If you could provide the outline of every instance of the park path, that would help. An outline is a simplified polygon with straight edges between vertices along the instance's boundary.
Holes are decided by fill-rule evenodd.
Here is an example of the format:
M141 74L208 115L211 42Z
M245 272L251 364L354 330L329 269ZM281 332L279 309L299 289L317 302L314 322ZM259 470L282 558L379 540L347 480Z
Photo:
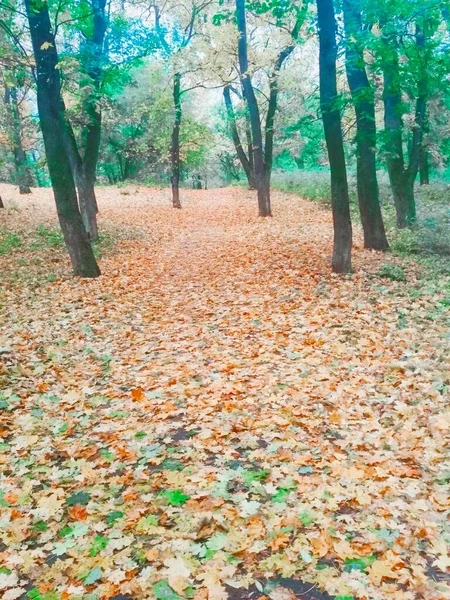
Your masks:
M332 234L330 212L297 197L274 193L274 219L258 220L254 195L239 189L185 191L182 211L171 209L168 191L143 188L99 188L100 224L108 239L101 260L102 277L89 282L73 279L63 249L35 246L37 223L53 226L55 217L50 191L35 191L32 198L19 197L10 186L0 186L8 210L0 216L0 227L20 232L23 246L0 258L2 278L0 387L13 410L4 412L1 431L7 451L0 455L3 485L2 557L12 588L39 587L78 597L87 590L103 598L152 599L157 582L165 579L180 595L188 585L195 587L197 600L251 597L244 590L257 579L284 577L304 581L304 600L320 597L319 590L341 597L406 600L450 598L445 546L449 497L445 486L450 430L448 403L448 291L419 280L420 267L405 264L406 282L384 280L377 275L381 264L400 260L364 251L357 232L353 275L341 278L329 273ZM46 530L30 527L37 520L46 522ZM348 559L356 559L355 568L343 568ZM286 591L272 600L286 600Z

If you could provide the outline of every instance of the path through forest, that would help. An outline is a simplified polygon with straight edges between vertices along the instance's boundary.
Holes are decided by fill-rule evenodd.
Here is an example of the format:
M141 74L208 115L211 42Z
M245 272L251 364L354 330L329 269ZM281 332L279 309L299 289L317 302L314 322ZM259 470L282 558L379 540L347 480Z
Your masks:
M406 282L380 277L381 265L401 263L400 259L363 251L357 232L353 275L343 278L330 275L331 217L326 210L296 197L274 194L274 219L258 220L254 194L237 189L184 192L184 210L171 210L168 190L99 188L100 227L108 232L98 280L82 281L71 278L68 261L59 245L47 244L55 217L50 190L36 190L31 198L19 197L10 186L0 186L7 210L0 215L0 231L16 231L21 242L1 257L0 379L2 424L0 585L6 600L14 600L32 590L30 598L47 600L97 597L165 600L268 596L274 600L294 598L295 592L266 585L280 577L305 581L302 598L320 597L320 590L337 597L405 600L450 598L448 541L450 412L449 405L449 282L424 279L423 266L404 265Z

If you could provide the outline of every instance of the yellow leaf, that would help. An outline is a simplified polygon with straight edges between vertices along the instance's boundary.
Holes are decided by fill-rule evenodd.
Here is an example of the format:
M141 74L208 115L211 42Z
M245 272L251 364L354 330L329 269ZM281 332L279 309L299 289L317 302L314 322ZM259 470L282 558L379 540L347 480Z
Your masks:
M40 48L42 50L47 50L54 46L53 45L52 43L47 41L42 44Z
M394 579L398 579L398 574L392 570L393 565L392 562L384 560L376 560L373 564L368 570L368 574L371 581L378 587L384 578Z

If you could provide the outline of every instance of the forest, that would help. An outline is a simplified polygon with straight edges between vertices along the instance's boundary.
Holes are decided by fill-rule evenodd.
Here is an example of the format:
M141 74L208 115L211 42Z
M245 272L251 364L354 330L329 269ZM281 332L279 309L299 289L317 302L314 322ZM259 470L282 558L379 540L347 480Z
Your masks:
M450 600L450 0L0 0L0 598L13 600Z

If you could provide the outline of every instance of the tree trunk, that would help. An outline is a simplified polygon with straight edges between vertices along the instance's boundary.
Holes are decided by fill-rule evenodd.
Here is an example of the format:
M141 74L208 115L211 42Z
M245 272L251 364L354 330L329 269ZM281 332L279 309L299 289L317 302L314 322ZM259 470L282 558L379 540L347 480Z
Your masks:
M256 185L253 171L251 167L249 159L246 154L241 143L239 133L237 127L236 118L231 97L230 85L224 87L223 92L231 134L238 158L246 175L250 189L255 189Z
M14 160L16 171L15 177L19 190L19 194L31 194L31 188L33 180L29 166L28 166L25 152L23 148L22 139L21 117L20 115L16 87L7 88L5 90L5 102L11 118L11 132Z
M270 78L269 87L270 91L269 96L268 108L266 117L265 138L264 168L265 188L265 193L269 195L269 204L270 202L270 184L272 171L274 138L275 130L275 117L278 104L278 79L279 73L284 62L292 53L294 49L294 44L283 49L278 56L272 73Z
M84 228L78 206L74 181L69 158L64 141L66 135L65 126L64 107L60 92L61 88L60 73L58 69L58 57L50 21L47 4L43 3L38 6L31 0L25 0L26 9L36 65L38 109L49 171L53 189L59 220L75 274L84 277L98 277L100 273L93 251Z
M409 156L408 173L413 185L420 170L424 154L424 134L426 126L426 120L428 93L428 88L426 50L426 30L427 24L422 28L420 24L416 22L416 43L422 59L421 72L417 87L417 95L415 115L415 124L412 135Z
M88 181L85 171L85 164L80 155L73 130L69 122L66 122L65 126L66 130L65 141L68 155L78 195L78 202L84 226L90 242L96 242L98 238L97 214L94 187L93 183Z
M173 94L175 112L175 116L172 133L171 160L172 178L171 176L172 190L172 203L174 208L181 208L179 187L180 177L180 133L182 116L181 95L181 73L176 73L174 77Z
M422 147L421 151L420 162L420 170L419 168L420 176L420 185L422 186L430 184L429 165L429 155L426 147Z
M256 190L256 185L254 165L254 156L252 135L251 131L251 127L248 116L246 113L246 127L245 125L248 154L249 163L251 175L251 181L248 189Z
M86 42L83 65L86 72L94 84L94 91L85 99L84 110L88 118L88 122L83 133L84 142L83 173L89 193L88 201L93 202L96 214L98 213L98 207L95 192L96 172L100 149L102 116L98 101L103 71L103 64L106 52L105 47L105 38L108 25L108 16L106 8L106 0L91 0L93 15L93 25L92 36Z
M385 231L380 205L376 166L376 136L375 103L374 92L367 76L364 58L364 50L357 36L361 36L362 28L361 14L359 6L359 0L344 0L343 4L346 41L346 68L348 81L355 109L357 129L356 141L357 147L357 187L359 207L364 234L364 246L368 249L386 251L389 247Z
M0 209L4 209L5 208L4 205L2 198L0 196Z
M264 217L272 216L271 210L270 187L270 183L268 184L265 171L264 156L261 122L259 108L255 93L248 70L249 66L248 59L247 34L245 6L245 0L236 0L236 13L239 36L238 45L238 53L240 72L245 99L248 108L251 126L253 145L254 168L258 199L259 216Z
M411 185L410 181L411 177L405 165L403 146L403 122L402 117L404 112L400 84L399 61L397 47L397 40L392 41L386 38L386 46L389 51L383 65L384 88L383 92L385 135L385 144L386 162L396 210L396 222L398 228L404 228L412 225L416 219L416 212L414 194L414 185L415 175ZM413 143L416 144L417 136Z
M337 26L334 11L333 0L317 0L319 44L320 98L322 116L331 173L331 192L334 229L334 245L332 263L332 270L336 273L346 273L351 271L352 226L350 217L348 187L340 111L338 105L336 62L337 56L336 33Z

